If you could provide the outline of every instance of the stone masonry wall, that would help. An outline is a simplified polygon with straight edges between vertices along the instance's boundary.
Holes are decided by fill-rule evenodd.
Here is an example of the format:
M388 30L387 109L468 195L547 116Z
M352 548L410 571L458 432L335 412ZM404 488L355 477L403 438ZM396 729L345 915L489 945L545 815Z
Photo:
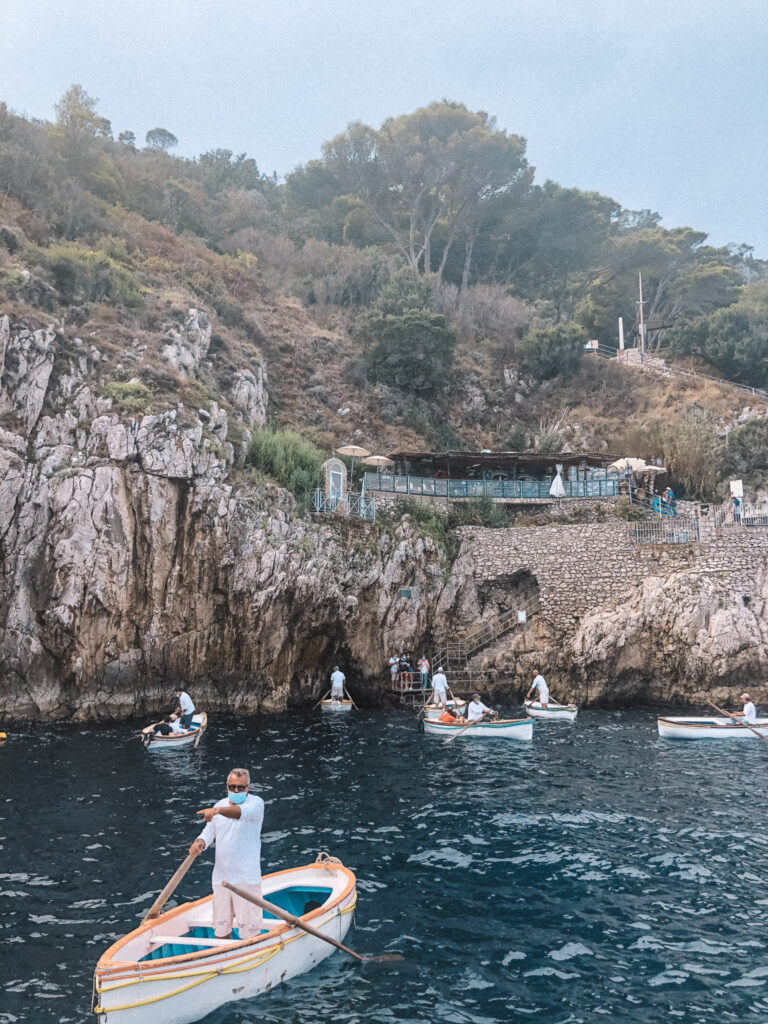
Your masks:
M475 527L463 528L460 560L465 567L472 565L476 582L491 581L522 569L530 571L539 582L541 614L554 628L572 632L582 618L608 602L630 598L647 577L665 577L682 570L690 577L716 577L720 587L736 595L750 595L756 579L768 566L768 529L725 529L711 534L711 541L692 544L637 544L630 541L626 523L610 522L603 524L521 528L498 530Z

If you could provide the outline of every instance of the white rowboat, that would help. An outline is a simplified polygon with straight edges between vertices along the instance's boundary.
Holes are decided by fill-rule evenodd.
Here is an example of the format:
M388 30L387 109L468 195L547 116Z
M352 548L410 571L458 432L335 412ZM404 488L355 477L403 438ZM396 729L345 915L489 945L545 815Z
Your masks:
M525 700L525 709L528 715L532 717L546 720L565 721L574 722L578 711L577 705L563 705L548 703L547 707L543 707L539 701L535 701Z
M146 748L151 751L168 750L197 743L200 736L205 732L208 723L207 714L204 712L193 715L190 730L168 735L154 734L154 726L162 723L154 723L142 729L142 739Z
M460 738L531 740L533 732L533 724L530 718L513 720L494 720L482 721L470 726L465 722L457 725L431 720L424 720L424 729L427 734L439 736L447 738L458 733Z
M768 719L762 718L751 723L752 729L746 727L729 718L721 717L673 717L665 718L659 717L657 721L659 736L669 739L693 740L698 739L731 739L735 740L758 739L758 734L768 738ZM751 731L756 728L757 732Z
M329 943L265 914L265 931L252 939L215 940L212 925L212 895L175 908L140 926L113 944L100 958L94 976L93 1008L99 1024L193 1024L228 1002L251 998L309 970L335 952ZM350 926L356 899L356 876L334 858L271 874L263 878L263 897L329 936L342 942Z
M338 712L343 711L348 711L352 709L354 705L351 699L342 699L328 698L320 701L321 708L325 711L334 711Z
M423 710L425 720L437 720L443 712L444 708L441 706L433 704L426 704ZM466 708L467 704L466 700L460 699L449 699L444 706L451 710L463 713Z

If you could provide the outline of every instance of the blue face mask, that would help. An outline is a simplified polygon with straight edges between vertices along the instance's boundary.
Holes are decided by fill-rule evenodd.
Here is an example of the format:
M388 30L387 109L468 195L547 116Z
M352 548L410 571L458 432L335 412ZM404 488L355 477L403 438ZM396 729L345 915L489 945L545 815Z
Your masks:
M247 792L237 792L237 793L228 791L228 797L230 802L236 805L242 805L245 801L248 794Z

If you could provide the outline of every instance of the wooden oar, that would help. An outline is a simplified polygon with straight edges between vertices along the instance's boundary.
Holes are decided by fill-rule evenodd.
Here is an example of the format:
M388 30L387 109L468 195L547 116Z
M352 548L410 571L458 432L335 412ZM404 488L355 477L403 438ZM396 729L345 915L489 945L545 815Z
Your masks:
M189 869L196 858L198 854L189 854L182 863L173 875L143 919L142 924L146 923L149 920L158 917L162 909L177 887L182 879Z
M479 718L465 726L461 727L457 732L444 740L444 744L450 743L454 740L461 734L465 731L471 728L484 720L483 718Z
M313 710L314 710L326 699L327 699L331 692L331 690L330 690L314 705Z
M753 732L760 738L767 742L768 742L768 738L750 724L742 720L741 718L733 716L732 714L721 709L711 701L706 702L717 711L723 717L729 718L737 724L749 729Z
M256 905L293 926L301 929L313 936L325 941L362 962L374 962L399 961L404 959L403 955L395 953L372 956L364 956L354 951L340 942L301 920L300 918L249 892L224 880L221 884L243 899Z
M354 708L359 710L358 706L357 705L353 699L352 699L350 694L345 685L344 687L344 693L345 693L348 700L350 700Z
M193 745L193 749L197 749L199 743L204 730L201 722L200 728L199 726L198 730L198 734ZM207 726L207 719L206 724Z

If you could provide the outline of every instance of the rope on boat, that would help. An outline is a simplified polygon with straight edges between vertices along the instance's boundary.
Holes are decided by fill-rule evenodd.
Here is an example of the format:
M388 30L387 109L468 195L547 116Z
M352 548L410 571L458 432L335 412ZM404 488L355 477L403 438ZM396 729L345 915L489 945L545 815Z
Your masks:
M316 857L315 864L320 864L329 867L335 865L339 865L343 866L342 862L339 858L331 856L327 851L319 851Z
M177 989L156 995L134 1003L106 1008L99 1005L93 1006L93 1012L97 1015L104 1015L108 1013L133 1009L152 1004L182 993L223 974L234 974L249 971L266 963L290 943L308 935L301 930L298 934L260 952L238 960L236 964L228 967L193 972L183 969L183 973L172 973L157 975L147 979L141 977L109 986L100 987L94 983L95 994L99 995L135 985L186 977L197 977L194 981ZM347 908L337 911L339 918L355 911L357 900L357 893ZM337 860L326 853L325 857L330 861Z

